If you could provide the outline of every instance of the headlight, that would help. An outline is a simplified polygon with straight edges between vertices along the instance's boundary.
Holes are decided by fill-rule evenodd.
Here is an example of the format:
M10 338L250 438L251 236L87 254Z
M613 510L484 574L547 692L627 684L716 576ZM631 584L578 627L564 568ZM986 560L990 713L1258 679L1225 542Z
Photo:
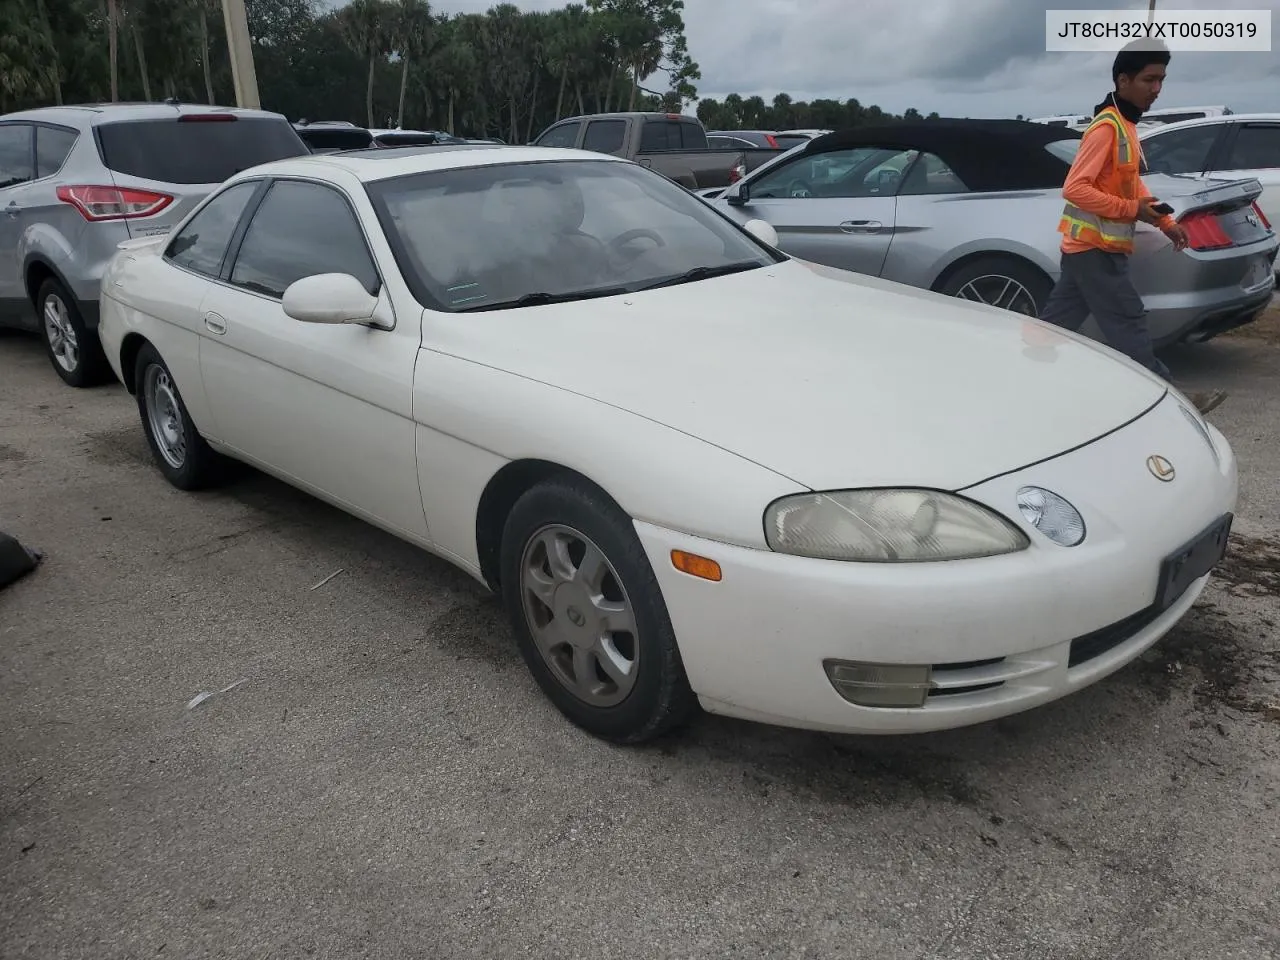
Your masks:
M1194 413L1185 405L1178 403L1179 409L1184 416L1206 443L1213 455L1216 462L1220 465L1221 461L1219 452L1210 435L1206 424L1201 417Z
M780 553L830 560L884 562L912 562L967 559L1017 552L1030 545L1027 536L1005 518L969 500L943 492L915 489L875 489L810 493L786 497L770 505L765 514L765 534L770 548Z
M1083 518L1077 509L1063 497L1046 489L1033 486L1024 486L1017 491L1017 503L1025 519L1042 534L1052 541L1064 547L1073 547L1083 541L1086 532Z

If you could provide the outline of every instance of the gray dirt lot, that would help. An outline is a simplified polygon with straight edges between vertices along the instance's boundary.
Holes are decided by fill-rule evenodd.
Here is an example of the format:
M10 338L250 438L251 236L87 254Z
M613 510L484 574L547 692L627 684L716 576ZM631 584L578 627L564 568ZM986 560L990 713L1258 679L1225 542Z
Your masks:
M1280 643L1279 322L1271 328L1172 353L1174 370L1234 392L1214 417L1239 453L1243 487L1237 538L1221 575L1181 626L1143 660L1071 699L978 729L903 739L844 739L704 717L681 739L645 749L613 749L570 728L539 694L511 645L497 604L452 568L275 481L253 474L222 491L191 496L171 489L151 466L133 403L118 385L85 392L64 388L31 338L0 335L0 528L48 554L39 571L0 593L0 953L4 958L567 957L1002 958L1243 958L1280 957ZM248 680L188 712L192 696Z

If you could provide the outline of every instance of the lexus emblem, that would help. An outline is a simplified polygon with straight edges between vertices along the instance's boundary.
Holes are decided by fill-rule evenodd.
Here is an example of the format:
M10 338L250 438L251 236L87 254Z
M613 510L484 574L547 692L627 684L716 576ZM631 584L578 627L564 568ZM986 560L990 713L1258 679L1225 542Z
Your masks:
M1147 458L1146 464L1148 469L1154 477L1163 482L1169 482L1173 480L1175 476L1175 470L1172 464L1165 458L1159 455L1152 455Z

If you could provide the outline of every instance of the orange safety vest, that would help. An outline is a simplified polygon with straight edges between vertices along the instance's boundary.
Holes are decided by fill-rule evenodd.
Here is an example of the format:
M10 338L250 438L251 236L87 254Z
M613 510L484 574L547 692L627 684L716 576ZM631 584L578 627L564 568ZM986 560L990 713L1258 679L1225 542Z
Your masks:
M1112 168L1097 185L1100 190L1127 199L1136 199L1139 191L1139 165L1140 145L1135 149L1123 117L1115 107L1107 107L1098 114L1085 131L1085 136L1100 125L1107 124L1113 126L1116 132ZM1111 220L1083 210L1067 201L1057 231L1109 252L1132 253L1136 226L1135 221Z

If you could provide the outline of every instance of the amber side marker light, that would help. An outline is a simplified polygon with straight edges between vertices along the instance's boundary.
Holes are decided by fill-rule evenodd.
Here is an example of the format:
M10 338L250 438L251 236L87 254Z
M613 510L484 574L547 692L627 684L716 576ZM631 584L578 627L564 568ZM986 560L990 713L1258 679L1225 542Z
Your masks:
M699 578L719 582L722 578L722 572L719 564L714 560L679 550L672 550L671 555L672 564L677 569L685 573Z

